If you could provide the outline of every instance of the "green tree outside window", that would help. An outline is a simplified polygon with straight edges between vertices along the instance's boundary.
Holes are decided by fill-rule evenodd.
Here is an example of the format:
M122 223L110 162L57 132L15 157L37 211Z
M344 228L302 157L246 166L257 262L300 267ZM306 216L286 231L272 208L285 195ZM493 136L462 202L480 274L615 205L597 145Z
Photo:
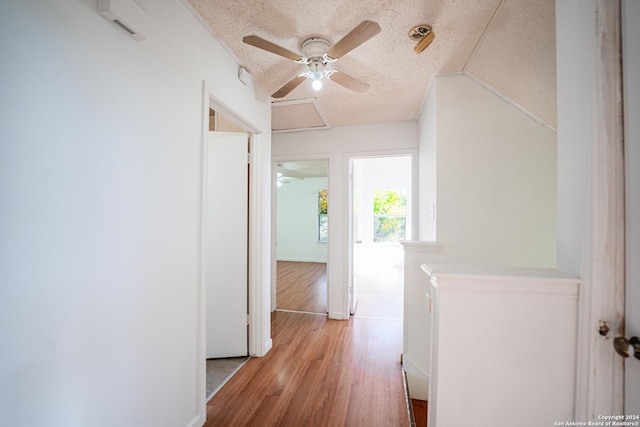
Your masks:
M374 190L374 202L373 206L374 220L374 242L397 242L406 238L406 223L407 201L406 190Z
M318 242L328 242L328 190L325 189L318 192Z

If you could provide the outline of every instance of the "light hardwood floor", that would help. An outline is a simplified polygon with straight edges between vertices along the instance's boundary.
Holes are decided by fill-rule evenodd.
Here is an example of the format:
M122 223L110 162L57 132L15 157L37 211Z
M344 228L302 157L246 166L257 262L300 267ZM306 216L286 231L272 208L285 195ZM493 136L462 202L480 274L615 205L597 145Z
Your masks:
M322 263L277 261L277 285L276 308L280 310L287 310L317 313L327 313L327 265ZM368 268L359 276L359 290L355 316L389 319L402 321L403 311L403 284L402 269L382 263L374 268Z
M402 350L402 322L365 318L352 318L348 321L332 320L323 315L275 311L272 315L272 328L273 348L263 358L251 358L220 390L207 404L207 421L204 427L225 426L357 426L378 427L407 426L408 422L405 404L399 356Z

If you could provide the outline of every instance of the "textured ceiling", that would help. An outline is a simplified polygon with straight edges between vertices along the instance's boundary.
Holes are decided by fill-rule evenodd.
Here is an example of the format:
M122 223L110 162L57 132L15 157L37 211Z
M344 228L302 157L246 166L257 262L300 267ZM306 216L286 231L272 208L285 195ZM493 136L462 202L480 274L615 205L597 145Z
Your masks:
M467 72L495 89L549 126L556 128L555 0L362 0L357 2L333 0L314 2L290 0L184 0L189 2L218 38L268 93L273 93L307 67L285 58L243 43L242 37L253 34L295 52L299 52L299 43L310 35L321 35L335 43L365 19L379 23L381 32L334 63L333 67L371 85L366 93L353 92L333 82L326 82L320 91L314 91L307 80L279 101L314 98L332 127L341 126L415 120L419 115L431 76L437 74ZM413 48L416 43L408 38L409 29L418 24L432 25L435 36L434 42L421 54L414 53Z

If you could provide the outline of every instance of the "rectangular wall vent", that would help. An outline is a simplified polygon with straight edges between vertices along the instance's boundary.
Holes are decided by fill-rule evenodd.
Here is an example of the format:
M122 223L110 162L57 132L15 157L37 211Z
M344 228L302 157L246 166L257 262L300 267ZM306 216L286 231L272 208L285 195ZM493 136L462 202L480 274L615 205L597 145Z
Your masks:
M101 14L120 28L125 31L133 38L139 41L144 40L147 32L148 18L147 10L139 3L143 0L98 0L98 9ZM141 3L146 7L146 3Z

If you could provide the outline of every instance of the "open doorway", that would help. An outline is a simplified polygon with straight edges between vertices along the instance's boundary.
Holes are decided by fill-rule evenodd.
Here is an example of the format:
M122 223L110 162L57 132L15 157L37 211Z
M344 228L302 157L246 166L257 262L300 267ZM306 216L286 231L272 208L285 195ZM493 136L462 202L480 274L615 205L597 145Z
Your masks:
M412 227L412 155L359 158L350 158L350 311L352 316L382 318L401 321L403 317L403 277L404 255L400 241L410 239Z
M277 161L275 167L276 193L275 201L276 223L276 301L275 306L276 310L305 312L323 314L327 314L328 222L328 159L309 159L305 160Z
M270 183L269 178L270 153L269 140L270 125L267 120L258 119L259 114L253 118L231 108L216 96L212 85L203 80L201 117L202 133L200 180L200 222L198 231L199 239L199 282L197 292L197 310L194 315L197 322L196 359L196 399L194 403L199 409L200 420L206 419L206 403L213 394L207 393L207 351L208 331L211 317L223 312L209 311L208 302L209 296L207 262L213 257L212 250L224 249L223 259L227 259L226 245L243 244L246 261L237 261L239 271L245 271L247 277L243 282L247 295L241 303L243 313L234 318L242 330L237 334L245 342L249 356L263 357L272 347L269 303L270 299L269 291L270 283L268 279L270 268L265 262L270 252L265 246L264 235L269 235L270 223L264 212L271 208L271 202L265 193ZM213 248L208 246L208 210L210 199L214 200L213 206L221 212L234 212L232 203L224 203L225 199L210 196L208 188L211 182L218 184L232 182L231 178L224 174L217 179L209 180L210 162L209 150L212 125L221 133L244 133L244 138L238 140L238 146L243 149L243 155L237 158L237 172L243 174L247 183L242 193L246 199L247 217L243 224L237 227L247 230L247 238L232 237L229 241L218 235L213 242ZM228 322L225 317L220 323ZM233 231L235 227L226 227ZM221 159L228 159L222 154ZM226 132L221 131L225 126Z
M248 359L249 332L248 328L249 272L249 189L250 166L247 160L251 149L251 134L249 130L227 118L223 111L209 108L209 131L206 143L207 180L205 193L204 264L206 295L205 305L206 321L205 327L206 391L208 401Z

